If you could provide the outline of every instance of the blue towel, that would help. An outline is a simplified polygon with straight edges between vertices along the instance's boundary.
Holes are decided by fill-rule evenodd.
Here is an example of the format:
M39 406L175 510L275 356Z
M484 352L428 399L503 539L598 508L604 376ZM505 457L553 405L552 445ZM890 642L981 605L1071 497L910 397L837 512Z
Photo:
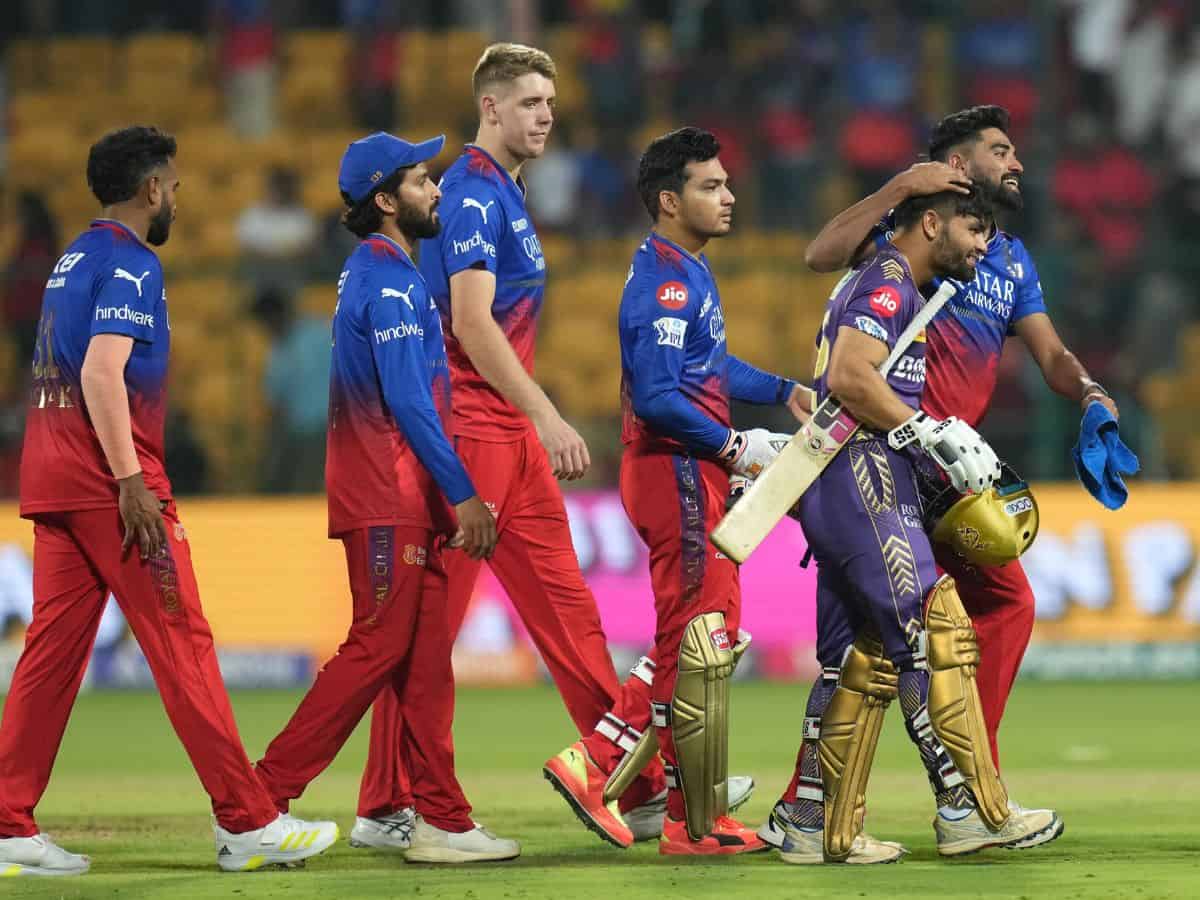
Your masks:
M1110 510L1119 509L1126 502L1128 491L1121 475L1135 474L1140 469L1137 457L1120 439L1116 420L1108 409L1096 400L1088 405L1082 420L1079 441L1071 451L1077 476L1089 493Z

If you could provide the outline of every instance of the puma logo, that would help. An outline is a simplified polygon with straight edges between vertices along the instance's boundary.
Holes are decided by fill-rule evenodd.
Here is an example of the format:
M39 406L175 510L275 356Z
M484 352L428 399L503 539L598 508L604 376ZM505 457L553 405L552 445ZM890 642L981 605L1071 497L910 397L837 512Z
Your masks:
M478 209L485 225L487 224L488 214L488 208L496 202L491 200L485 205L472 198L464 198L462 202L462 208L473 208Z
M148 270L142 273L141 277L136 277L126 270L119 267L114 270L114 279L121 279L131 281L136 285L139 298L142 298L142 282L149 274Z
M385 298L390 297L399 297L410 309L415 311L410 296L415 284L410 284L405 292L390 288L383 288L380 295Z

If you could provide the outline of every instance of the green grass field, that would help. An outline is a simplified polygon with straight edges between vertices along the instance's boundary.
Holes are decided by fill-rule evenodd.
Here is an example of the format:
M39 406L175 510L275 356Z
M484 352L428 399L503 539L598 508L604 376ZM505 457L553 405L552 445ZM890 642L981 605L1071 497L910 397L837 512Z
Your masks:
M935 857L928 786L896 708L889 716L872 780L870 830L881 837L903 840L913 853L900 865L869 867L797 867L784 865L773 852L740 859L673 861L659 857L653 843L622 852L603 844L582 828L540 775L541 762L572 739L568 722L551 688L460 690L456 736L460 775L480 822L523 842L524 855L514 863L453 869L407 865L399 858L351 849L343 842L299 871L227 875L216 871L206 799L153 694L111 693L82 696L71 722L53 781L40 809L40 825L69 848L93 855L93 872L78 879L11 879L0 890L5 896L154 898L279 897L617 898L736 896L1115 898L1200 897L1200 781L1197 682L1154 684L1021 684L1010 703L1005 737L1007 782L1013 795L1027 805L1056 805L1066 821L1066 834L1053 845L1024 852L993 850L948 863ZM735 686L731 771L755 775L759 791L741 813L746 822L759 824L789 776L802 716L804 687L760 683ZM361 727L332 766L293 808L300 815L334 818L349 833L367 732ZM299 694L245 691L233 699L252 759L287 720Z

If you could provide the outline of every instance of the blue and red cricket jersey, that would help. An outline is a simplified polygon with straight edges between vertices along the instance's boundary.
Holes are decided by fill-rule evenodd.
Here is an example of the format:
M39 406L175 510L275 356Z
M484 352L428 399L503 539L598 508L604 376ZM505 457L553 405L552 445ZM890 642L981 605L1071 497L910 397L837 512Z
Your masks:
M451 529L455 523L447 504L458 504L476 493L451 444L451 386L439 314L420 273L402 247L383 235L375 234L362 241L349 258L339 279L337 308L334 315L326 473L331 538L354 529L386 524L411 524L443 531Z
M1035 264L1021 241L996 227L988 242L987 254L978 263L974 280L963 285L935 318L928 329L927 382L921 408L938 419L954 415L976 427L987 412L995 388L1001 351L1016 322L1029 315L1047 312ZM895 226L890 213L872 232L871 237L877 247L887 246Z
M105 333L132 337L134 344L125 372L134 445L147 487L162 500L171 499L171 486L165 470L163 446L169 330L162 270L157 254L125 226L112 220L97 220L68 246L47 280L33 361L33 385L27 417L20 475L20 514L27 517L45 512L116 507L119 491L85 407L81 384L81 368L92 336Z
M440 184L442 229L439 236L421 242L419 265L445 323L446 347L453 379L456 433L481 440L516 440L531 426L527 417L505 400L476 370L452 332L449 278L469 268L484 268L497 277L492 313L527 372L533 373L537 322L545 293L546 265L539 240L525 205L525 189L484 150L471 144L445 173Z
M623 442L714 457L727 441L731 425L730 398L761 404L785 403L794 383L753 367L727 352L724 314L715 281L705 256L695 257L670 240L652 232L635 253L620 303L619 326L622 366Z

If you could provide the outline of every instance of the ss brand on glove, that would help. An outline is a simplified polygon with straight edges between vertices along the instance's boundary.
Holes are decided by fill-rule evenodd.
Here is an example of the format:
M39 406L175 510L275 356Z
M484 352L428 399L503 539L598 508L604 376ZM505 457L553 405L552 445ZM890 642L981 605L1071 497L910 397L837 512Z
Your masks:
M1001 476L1001 466L993 450L972 427L955 417L937 420L919 411L888 433L888 444L897 451L913 443L917 444L948 474L952 484L961 493L983 493Z
M790 435L770 432L762 427L742 432L731 430L726 442L718 456L734 474L755 478L775 458L790 439Z

